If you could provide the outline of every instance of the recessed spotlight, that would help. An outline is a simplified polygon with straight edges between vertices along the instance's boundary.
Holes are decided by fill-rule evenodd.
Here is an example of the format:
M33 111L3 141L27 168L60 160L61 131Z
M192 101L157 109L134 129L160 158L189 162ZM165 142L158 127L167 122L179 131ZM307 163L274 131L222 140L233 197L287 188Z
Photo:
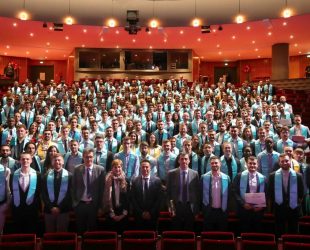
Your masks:
M15 21L13 24L13 27L17 27L17 23Z
M261 58L260 54L259 56L258 54L258 58Z
M100 41L101 42L105 41L104 40L101 36Z
M50 42L47 42L46 45L49 46L50 46Z
M119 48L119 45L117 45L116 48Z
M152 31L150 30L146 33L149 35L153 34L152 33Z
M217 44L216 47L219 48L220 48L220 44Z
M214 34L217 30L215 28L211 30L214 32Z
M167 41L167 39L164 39L165 44Z
M10 46L8 45L5 47L8 49L10 49Z
M34 33L30 33L30 36L33 37L34 35Z
M7 55L7 52L4 52L4 55Z
M137 41L134 39L131 41L134 43Z
M232 37L233 40L237 38L236 37L234 34Z
M45 50L46 53L49 53L49 50Z
M252 43L253 44L255 44L257 42L253 40Z
M67 40L69 40L69 37L67 36L64 38Z
M301 54L303 52L300 51L297 53Z
M87 29L83 29L83 33L87 33Z
M222 52L220 51L217 53L220 55L222 55Z
M242 55L239 53L238 56L239 57Z
M51 26L50 25L49 30L53 30L53 27Z
M249 30L252 28L249 26L247 26L246 29Z
M119 34L119 30L116 30L115 33L118 34Z
M204 56L199 57L202 59L204 59Z
M282 24L283 26L287 26L287 22L283 22Z
M27 56L29 54L31 53L28 51L26 51Z
M183 49L187 48L185 47L187 46L182 46Z
M43 58L47 59L49 57L46 56Z
M184 34L184 31L182 30L180 30L180 34Z
M258 51L258 48L255 48L255 51Z
M293 39L295 37L292 35L290 35L290 39Z
M154 47L150 46L148 47L151 49Z
M296 47L299 45L296 43L293 45Z
M200 42L201 40L201 38L198 38L197 41Z
M83 43L82 45L83 49L85 46Z
M271 36L272 34L272 32L268 32L268 35Z

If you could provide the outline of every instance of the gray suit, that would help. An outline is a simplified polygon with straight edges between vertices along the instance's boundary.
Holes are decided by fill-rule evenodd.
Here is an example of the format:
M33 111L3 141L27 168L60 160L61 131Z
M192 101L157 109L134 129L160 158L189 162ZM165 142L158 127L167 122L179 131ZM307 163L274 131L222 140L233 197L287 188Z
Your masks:
M91 192L91 202L86 202L82 200L84 193L86 189L86 178L84 177L85 173L85 166L86 165L82 164L77 166L74 170L72 181L72 185L73 195L72 193L73 201L73 207L74 207L77 219L77 228L79 233L83 233L87 230L96 230L96 222L98 210L103 207L103 194L105 179L105 171L103 167L98 165L93 165L93 168L91 176L90 184Z
M169 201L173 201L175 208L176 215L173 219L173 223L176 230L193 230L194 220L194 216L198 214L199 210L200 200L200 192L199 179L198 172L188 168L188 176L187 180L188 186L188 198L186 204L180 200L181 181L181 175L180 177L181 172L180 168L169 170L167 177L167 189L168 197Z

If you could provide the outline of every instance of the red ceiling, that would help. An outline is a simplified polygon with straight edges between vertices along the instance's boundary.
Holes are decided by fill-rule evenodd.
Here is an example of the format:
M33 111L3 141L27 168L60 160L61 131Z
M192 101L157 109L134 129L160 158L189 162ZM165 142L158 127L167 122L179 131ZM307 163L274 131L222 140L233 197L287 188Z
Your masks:
M97 26L88 26L80 25L64 26L63 32L58 32L42 27L43 22L35 21L21 21L16 19L0 17L1 28L0 31L0 55L27 57L34 59L61 60L68 57L75 47L106 48L139 48L162 49L193 49L197 56L206 61L234 61L242 59L267 58L271 57L271 45L277 43L290 43L290 55L306 54L310 52L310 34L308 28L310 21L310 14L292 17L288 19L267 19L263 21L249 22L242 24L232 24L222 25L223 30L219 31L217 25L211 26L212 32L208 34L202 34L200 28L184 27L178 27L158 29L154 29L149 33L145 32L144 28L136 35L130 35L122 27L114 28L104 28ZM50 27L53 24L47 23Z

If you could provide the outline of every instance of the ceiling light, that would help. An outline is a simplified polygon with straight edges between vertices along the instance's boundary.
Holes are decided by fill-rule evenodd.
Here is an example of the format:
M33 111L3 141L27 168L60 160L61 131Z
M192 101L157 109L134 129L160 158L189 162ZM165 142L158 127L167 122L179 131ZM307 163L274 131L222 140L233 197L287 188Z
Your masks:
M235 22L238 24L242 24L241 23L245 22L245 16L241 14L241 0L239 0L238 10L238 14L235 18Z
M65 16L64 23L68 25L72 25L74 23L74 19L71 15L71 4L70 0L68 0L68 14L66 18Z
M184 31L182 30L180 30L180 34L184 34Z
M236 37L234 34L232 37L233 40L237 38Z
M64 38L67 40L69 40L69 37L67 36Z
M83 29L83 32L86 33L87 33L87 29Z
M10 46L8 45L5 47L8 49L10 49Z
M290 35L290 39L293 39L295 37L292 35Z
M157 28L158 26L158 21L156 19L152 19L149 24L150 27L153 28Z
M245 22L245 17L242 15L240 14L236 16L235 21L237 24L240 24Z
M13 24L14 27L17 27L17 23L15 21Z
M30 36L33 37L34 35L34 33L30 33Z
M282 17L287 18L291 17L293 13L292 14L292 9L288 7L287 0L285 0L285 7L282 12Z
M192 26L195 27L199 27L201 25L201 21L197 18L194 18L192 21Z
M252 28L249 26L247 26L246 29L249 30Z
M29 19L29 14L25 11L21 11L18 15L19 19L24 21Z
M287 25L287 22L283 22L282 25L285 26Z
M134 39L131 41L134 43L137 41Z
M283 10L282 15L284 18L288 18L292 16L292 10L289 8L287 8Z
M167 39L164 39L165 44L167 41Z
M100 41L101 42L105 41L104 40L101 36Z
M228 63L224 63L225 66L228 66Z
M201 40L201 38L198 38L197 41L200 42Z
M64 21L64 23L68 25L72 25L74 23L74 19L70 16L67 16Z
M272 32L268 32L268 35L271 36L272 34Z
M26 51L27 56L29 54L31 53L28 51Z
M117 27L116 26L116 20L112 18L110 18L107 23L107 26L111 28Z
M40 60L40 64L43 64L45 62L41 61Z

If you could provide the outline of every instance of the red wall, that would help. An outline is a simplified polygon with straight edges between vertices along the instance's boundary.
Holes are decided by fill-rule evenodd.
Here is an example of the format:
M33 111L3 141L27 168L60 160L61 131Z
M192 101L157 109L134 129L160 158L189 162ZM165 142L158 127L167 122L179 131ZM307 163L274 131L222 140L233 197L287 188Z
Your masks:
M9 62L13 62L17 64L19 68L19 81L22 82L27 78L30 72L30 66L35 65L41 65L43 64L40 64L40 60L33 60L26 58L18 57L0 56L0 74L3 74L4 69L7 65ZM67 60L44 60L44 64L42 65L52 65L54 66L54 80L59 81L63 79L67 80ZM72 74L72 78L74 73L70 73Z
M272 73L272 58L267 58L265 59L245 60L234 62L228 62L228 67L232 67L237 66L239 77L239 81L243 82L246 80L255 81L267 77L271 77ZM308 58L304 55L300 56L296 56L290 57L289 64L289 78L301 78L305 77L305 69L307 65L310 65L310 58ZM200 63L200 68L199 73L203 76L209 76L210 82L212 85L214 82L214 67L225 67L223 62L204 62L206 61ZM245 72L246 66L249 66L249 72Z

